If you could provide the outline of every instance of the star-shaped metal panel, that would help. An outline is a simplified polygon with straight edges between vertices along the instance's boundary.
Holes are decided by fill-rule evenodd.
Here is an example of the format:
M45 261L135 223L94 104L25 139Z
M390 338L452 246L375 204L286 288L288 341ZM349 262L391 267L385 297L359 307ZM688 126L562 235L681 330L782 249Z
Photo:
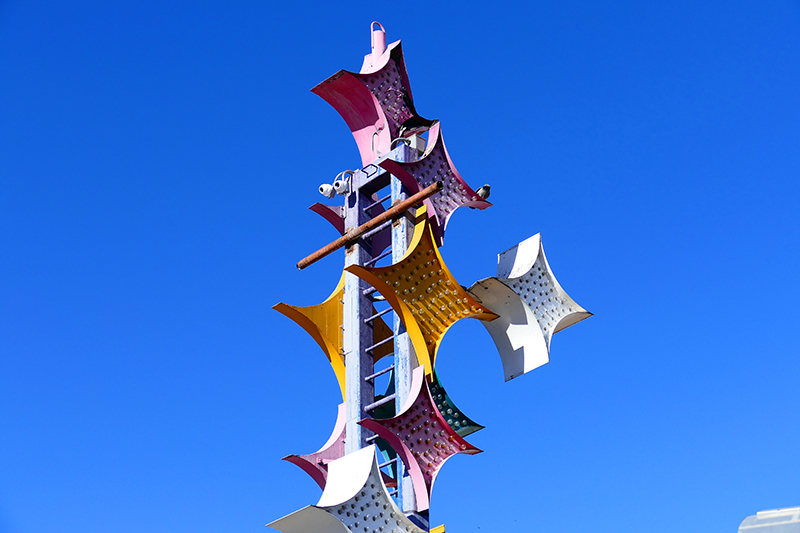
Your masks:
M345 448L346 404L343 403L338 406L337 418L334 429L328 441L318 451L311 454L299 455L291 455L281 458L298 466L311 476L321 489L325 489L328 471L328 464L332 461L341 458L344 454Z
M404 257L394 265L383 267L348 266L346 270L360 277L372 285L386 300L400 317L409 333L418 359L428 374L432 372L438 347L446 331L457 321L463 318L472 317L491 321L497 316L469 296L448 270L433 239L425 207L417 211L417 221L413 238Z
M276 304L273 308L293 320L305 330L317 343L323 351L331 364L339 384L343 400L346 399L345 392L345 360L343 350L343 333L342 329L343 315L344 272L338 284L331 295L323 303L313 306L302 307L294 306L283 303ZM376 343L393 335L391 328L379 317L372 322L373 328L373 336ZM393 353L393 342L389 342L376 348L373 354L375 362L388 355Z
M345 120L355 139L364 165L368 164L377 158L390 152L392 141L405 133L426 130L433 122L419 116L415 109L404 62L401 44L397 41L389 45L374 68L365 73L357 73L341 70L315 87L311 90L330 104Z
M316 506L323 509L341 521L353 532L390 533L422 533L422 530L415 525L402 513L390 496L381 476L376 446L370 445L329 464L329 482Z
M464 437L479 430L484 428L484 426L477 424L459 410L455 405L441 384L437 373L434 371L430 387L431 394L438 410L451 428L462 437Z
M497 277L489 278L476 282L468 291L481 303L499 315L498 319L490 323L483 322L495 342L503 364L506 381L514 378L548 362L552 335L592 315L570 298L557 281L551 270L544 253L539 233L499 255Z
M452 163L442 138L438 120L430 129L425 153L415 162L398 162L387 159L381 162L380 166L399 178L409 191L413 194L438 181L442 181L444 186L442 191L425 200L432 218L433 228L437 243L442 244L446 227L453 212L459 207L466 206L482 209L492 206L492 204L478 196L476 192L465 182Z
M432 487L438 473L446 460L458 453L474 454L482 452L467 442L453 430L438 410L433 399L422 366L414 370L408 401L398 416L383 420L369 419L362 420L360 424L388 442L402 458L412 480L417 508L421 511L429 508Z
M426 533L408 519L392 500L382 479L376 454L376 446L368 446L329 463L328 468L328 481L318 503L313 506L309 506L266 525L286 533ZM324 512L339 523L332 522L319 513Z

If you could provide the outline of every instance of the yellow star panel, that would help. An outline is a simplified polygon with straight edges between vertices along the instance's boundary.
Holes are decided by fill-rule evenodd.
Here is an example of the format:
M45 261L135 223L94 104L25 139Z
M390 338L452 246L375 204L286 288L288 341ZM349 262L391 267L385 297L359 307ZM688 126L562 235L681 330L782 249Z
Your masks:
M448 329L459 319L470 317L491 321L498 316L470 297L447 269L435 244L424 206L417 211L415 233L405 256L393 265L385 267L372 267L350 266L345 269L371 284L386 300L399 315L409 334L420 364L424 365L426 374L431 374L435 364L435 356L442 338Z
M343 333L342 329L343 315L344 272L338 284L331 295L321 304L306 307L292 306L281 302L272 307L294 321L304 329L317 343L323 351L331 364L339 384L343 400L346 400L345 389L345 362L343 350ZM373 321L375 343L394 334L380 317ZM377 348L374 353L374 362L394 352L393 341Z

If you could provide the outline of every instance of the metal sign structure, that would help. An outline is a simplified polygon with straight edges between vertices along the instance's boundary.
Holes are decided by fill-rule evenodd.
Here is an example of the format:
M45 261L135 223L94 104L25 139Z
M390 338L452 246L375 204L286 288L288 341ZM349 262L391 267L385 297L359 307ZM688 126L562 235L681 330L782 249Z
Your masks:
M465 437L483 428L457 409L436 373L436 355L443 336L456 321L467 318L479 319L496 343L507 382L548 362L552 335L592 315L565 293L550 269L538 234L499 255L497 275L476 282L466 290L448 270L440 251L450 216L458 207L488 208L489 185L473 190L458 173L446 150L439 121L422 118L415 110L400 42L386 45L385 29L377 21L371 24L372 48L358 73L341 70L312 89L338 111L353 134L361 156L361 169L341 172L333 183L320 185L320 192L329 199L341 195L344 205L315 204L310 208L332 224L342 237L297 263L299 270L344 247L345 263L341 278L330 296L320 304L302 307L279 303L273 307L297 323L315 339L330 363L343 397L330 439L315 453L284 457L307 472L323 490L319 501L267 525L284 533L444 533L444 525L430 529L429 512L433 484L445 461L453 455L480 453Z

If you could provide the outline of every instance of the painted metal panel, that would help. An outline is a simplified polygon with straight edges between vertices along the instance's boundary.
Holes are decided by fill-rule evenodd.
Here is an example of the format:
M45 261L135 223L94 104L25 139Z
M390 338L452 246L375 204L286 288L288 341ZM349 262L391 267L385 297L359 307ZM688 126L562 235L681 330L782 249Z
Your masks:
M372 68L363 73L357 73L341 70L313 88L312 92L323 98L342 116L354 136L364 165L390 152L392 141L406 133L427 129L433 122L419 116L415 109L404 62L401 44L397 41L389 46Z
M482 452L470 444L452 429L438 410L433 399L422 367L418 367L413 373L412 394L399 415L386 420L365 419L360 424L373 431L389 443L402 459L411 476L418 511L429 509L431 490L437 475L446 460L457 453L475 454Z
M483 323L495 342L503 364L506 382L548 362L552 335L592 315L573 300L563 289L556 279L546 259L539 233L499 255L497 277L487 278L477 282L468 290L476 299L500 316L496 321Z
M333 293L321 304L306 307L292 306L281 302L272 307L294 321L304 329L317 343L325 354L332 366L342 394L342 399L346 400L345 380L346 376L342 326L343 318L344 290L344 272L339 283ZM375 342L391 337L393 332L381 317L372 320ZM391 342L380 346L373 351L373 358L374 362L393 353L393 343ZM372 306L372 315L376 311Z
M492 204L478 196L476 192L466 183L454 166L444 144L440 129L440 124L437 120L430 128L426 150L418 160L413 162L394 161L388 158L380 162L380 166L399 178L412 194L417 192L437 181L442 181L444 185L443 191L424 201L429 208L433 231L437 243L441 245L446 227L451 216L456 209L464 206L485 209Z
M321 489L325 488L327 477L328 465L331 461L344 457L345 429L346 415L345 404L343 403L338 406L337 417L333 431L329 439L318 451L311 454L299 455L291 455L281 458L296 465L297 465L309 474L320 487Z
M456 406L443 387L437 374L434 370L430 387L431 394L438 410L448 424L459 436L463 437L485 428L484 426L477 424L459 410Z
M389 495L379 470L375 446L371 445L330 463L329 468L329 481L316 507L323 509L346 525L352 532L387 533L423 533L423 531L409 520L396 505Z
M744 519L740 525L738 531L740 533L800 533L800 507L792 507L761 511L755 515L749 516Z
M357 275L372 285L386 300L400 317L408 332L420 364L424 366L428 375L432 372L438 347L446 331L458 320L469 317L491 320L497 317L494 313L477 302L461 287L447 268L433 239L426 207L417 211L417 221L413 240L404 258L399 262L387 267L371 267L349 266L345 270Z
M314 506L308 506L266 525L284 533L354 533L339 520L324 510Z
M343 401L346 397L345 382L345 361L343 351L343 335L342 330L344 289L345 275L343 274L334 290L326 300L318 305L304 307L292 306L281 302L272 307L294 321L304 329L317 343L323 351L331 364L339 384Z

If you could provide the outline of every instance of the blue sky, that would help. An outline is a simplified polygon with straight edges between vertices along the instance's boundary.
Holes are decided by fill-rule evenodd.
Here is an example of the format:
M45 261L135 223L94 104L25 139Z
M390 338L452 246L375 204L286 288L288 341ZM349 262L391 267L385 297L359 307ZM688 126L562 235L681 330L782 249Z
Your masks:
M492 183L491 210L459 210L451 220L442 256L463 286L494 274L496 254L540 231L554 274L571 296L596 316L554 336L550 364L506 384L490 336L477 321L460 321L443 340L437 367L454 402L485 429L469 438L484 454L452 458L442 470L433 493L431 521L452 532L735 531L743 517L762 509L800 505L800 342L797 335L800 145L800 5L797 1L731 2L461 2L457 3L53 2L0 1L0 533L265 531L262 525L319 499L319 490L308 476L279 457L318 450L333 428L339 389L321 351L300 328L269 308L278 301L307 306L323 301L337 283L343 262L341 251L299 273L294 263L337 236L308 206L319 199L317 185L360 163L356 147L342 119L309 89L340 69L358 70L369 47L369 22L379 20L391 41L401 39L419 114L439 119L453 162L472 187Z

